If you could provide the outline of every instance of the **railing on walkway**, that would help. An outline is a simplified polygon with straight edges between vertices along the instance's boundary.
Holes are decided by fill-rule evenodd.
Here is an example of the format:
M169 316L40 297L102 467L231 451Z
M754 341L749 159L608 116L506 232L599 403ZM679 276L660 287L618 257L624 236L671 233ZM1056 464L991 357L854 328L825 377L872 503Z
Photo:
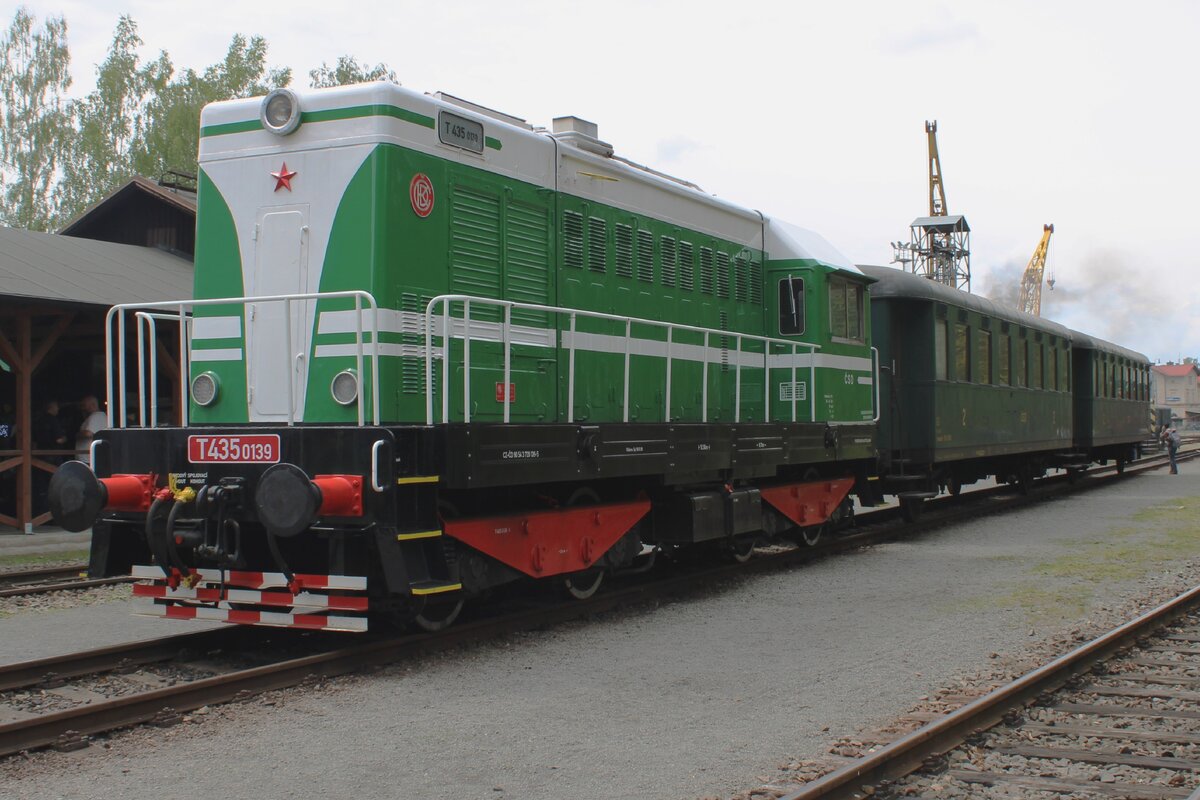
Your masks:
M577 325L579 318L602 320L624 325L623 421L629 422L630 371L633 342L641 338L633 336L634 326L666 330L665 364L664 420L671 420L675 335L681 331L703 336L701 391L701 419L708 422L708 383L711 340L716 337L734 341L734 422L741 422L743 355L762 355L762 364L748 367L764 370L764 417L770 420L771 373L773 369L789 369L769 367L773 347L791 355L791 422L799 421L796 384L799 356L807 352L809 419L815 419L815 352L821 348L814 344L751 334L583 310L462 295L439 295L427 303L424 323L425 345L426 423L432 425L435 420L434 359L434 331L439 322L444 353L449 353L448 343L457 337L463 340L463 422L471 422L471 307L498 308L504 312L499 334L503 349L504 423L510 422L511 399L509 395L513 347L513 310L548 314L553 319L568 318L560 347L567 352L567 423L574 423L574 402L576 383ZM451 358L442 357L441 420L446 421L450 416ZM462 303L461 332L453 322L454 303ZM743 342L761 343L762 354L743 350ZM550 325L550 332L557 337L557 325Z
M156 327L158 320L179 322L180 416L182 425L188 425L190 381L189 356L191 349L193 310L199 307L256 304L283 303L284 353L288 361L288 425L294 425L296 413L296 362L303 354L293 355L292 308L296 302L353 299L356 322L355 335L356 370L360 383L357 399L358 426L365 425L369 410L373 425L380 425L378 350L378 305L369 292L355 291L323 292L124 304L111 307L106 318L106 381L108 422L110 427L127 427L126 384L126 312L133 312L137 326L139 418L139 426L157 425L157 384ZM370 359L370 409L361 387L364 361ZM363 339L368 331L370 335L369 349ZM242 337L249 336L243 325ZM147 370L146 349L150 352ZM114 320L115 324L116 346L114 351ZM116 370L113 363L115 352L117 360ZM148 343L143 330L149 331ZM121 390L114 396L115 386Z

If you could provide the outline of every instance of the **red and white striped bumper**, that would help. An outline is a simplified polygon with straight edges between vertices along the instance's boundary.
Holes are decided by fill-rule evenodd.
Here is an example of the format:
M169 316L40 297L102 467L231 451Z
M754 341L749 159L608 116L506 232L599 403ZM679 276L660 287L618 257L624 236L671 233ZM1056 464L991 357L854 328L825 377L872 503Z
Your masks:
M290 583L283 573L272 573L194 569L185 574L173 569L168 577L159 566L134 565L131 575L140 581L133 586L133 593L137 601L137 614L178 619L214 620L229 623L303 628L312 630L367 631L367 577L357 576L295 574Z

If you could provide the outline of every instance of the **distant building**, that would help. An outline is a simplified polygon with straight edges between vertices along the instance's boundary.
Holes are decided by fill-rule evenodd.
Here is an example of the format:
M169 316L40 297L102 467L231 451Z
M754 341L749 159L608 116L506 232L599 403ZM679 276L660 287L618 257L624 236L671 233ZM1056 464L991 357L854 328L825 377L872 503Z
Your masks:
M1152 399L1156 406L1169 408L1172 413L1172 419L1185 427L1200 427L1200 368L1195 364L1168 364L1152 366L1153 374Z
M191 297L196 208L193 177L172 174L157 182L135 177L66 225L57 235L0 227L0 527L28 531L49 521L43 489L60 461L76 456L74 433L83 419L78 400L91 393L104 401L108 387L105 347L105 316L114 303L187 299ZM159 385L154 387L164 422L177 417L182 379L177 361L177 327L168 323L158 330ZM61 446L34 441L34 425L48 400L57 400L69 441ZM138 412L137 374L117 391L132 397Z

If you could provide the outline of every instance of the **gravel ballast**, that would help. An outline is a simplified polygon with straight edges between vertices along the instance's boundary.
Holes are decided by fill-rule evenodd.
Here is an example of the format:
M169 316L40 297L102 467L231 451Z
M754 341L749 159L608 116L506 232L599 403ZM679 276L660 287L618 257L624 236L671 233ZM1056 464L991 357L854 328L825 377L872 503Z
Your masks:
M728 796L770 779L781 765L825 753L833 740L883 723L999 654L1013 654L1178 577L1189 540L1174 533L1177 517L1194 512L1200 481L1187 469L1178 477L1159 471L1008 515L986 518L786 572L739 580L702 596L511 637L496 643L281 693L244 705L210 709L175 729L140 729L77 753L44 753L0 763L0 780L9 796L24 798L94 797L99 790L131 799L205 795L228 797L678 798ZM14 641L25 659L99 642L116 602L96 606L0 619L0 658L8 662ZM54 642L35 641L42 629L55 629Z

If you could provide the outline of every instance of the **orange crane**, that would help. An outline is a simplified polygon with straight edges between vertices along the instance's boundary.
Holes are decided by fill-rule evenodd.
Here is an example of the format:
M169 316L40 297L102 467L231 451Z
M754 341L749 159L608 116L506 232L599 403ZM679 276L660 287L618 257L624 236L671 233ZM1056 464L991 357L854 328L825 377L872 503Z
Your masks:
M1054 229L1053 224L1046 224L1041 239L1022 276L1020 295L1020 309L1036 316L1040 316L1042 286L1049 242ZM1052 278L1047 283L1053 291L1054 279Z

